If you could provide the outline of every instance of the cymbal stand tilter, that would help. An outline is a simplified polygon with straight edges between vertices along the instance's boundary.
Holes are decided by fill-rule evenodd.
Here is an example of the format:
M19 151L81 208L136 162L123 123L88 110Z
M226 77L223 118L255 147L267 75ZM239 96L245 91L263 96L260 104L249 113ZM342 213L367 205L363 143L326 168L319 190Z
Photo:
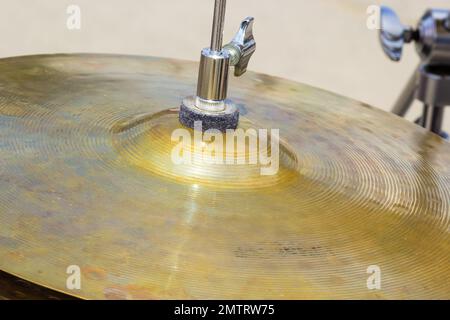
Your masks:
M223 33L226 3L226 0L215 0L214 14L211 41L210 47L202 50L201 54L196 96L185 97L180 107L179 119L182 124L193 129L195 122L202 121L202 130L214 129L222 131L229 129L235 129L239 121L239 111L235 104L227 98L228 78L229 67L234 65L234 74L237 78L246 72L249 61L256 48L256 44L253 34L253 27L254 17L246 17L241 23L240 27L234 38L226 45L222 46Z
M413 74L391 111L400 116L405 116L414 100L417 99L423 103L423 110L422 115L416 122L425 128L448 139L448 134L441 130L444 116L444 108L450 105L450 9L430 9L425 12L416 29L402 24L394 11L387 7L381 7L380 39L383 50L391 60L397 61L401 59L403 47L405 43L415 42L417 51L421 59L420 64Z

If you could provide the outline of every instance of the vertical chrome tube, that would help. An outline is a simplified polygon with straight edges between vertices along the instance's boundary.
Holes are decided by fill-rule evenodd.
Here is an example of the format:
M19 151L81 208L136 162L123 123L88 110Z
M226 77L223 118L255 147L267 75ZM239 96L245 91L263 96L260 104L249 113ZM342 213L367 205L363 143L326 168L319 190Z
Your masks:
M223 53L211 51L210 49L204 49L202 52L200 61L198 81L197 92L198 97L205 100L216 101L221 101L226 99L228 82L229 57Z

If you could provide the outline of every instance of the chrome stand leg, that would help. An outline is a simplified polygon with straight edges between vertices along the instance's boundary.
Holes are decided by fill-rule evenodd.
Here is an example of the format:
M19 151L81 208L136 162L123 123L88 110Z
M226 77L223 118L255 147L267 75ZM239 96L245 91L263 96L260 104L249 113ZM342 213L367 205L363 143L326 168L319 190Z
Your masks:
M392 113L404 117L407 112L415 98L415 95L418 84L417 81L418 69L416 69L399 97L396 102L392 110Z
M421 124L424 128L437 134L440 135L442 134L442 126L444 114L444 107L437 106L433 106L425 104L424 106L423 113L421 120Z

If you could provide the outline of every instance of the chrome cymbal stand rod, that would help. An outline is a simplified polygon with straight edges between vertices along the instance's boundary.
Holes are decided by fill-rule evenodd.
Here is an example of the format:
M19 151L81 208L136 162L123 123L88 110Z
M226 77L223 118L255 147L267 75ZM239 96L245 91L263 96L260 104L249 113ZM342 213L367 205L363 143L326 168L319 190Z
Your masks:
M211 51L219 52L222 50L223 34L225 16L226 6L226 0L215 0L214 14L213 19L213 23L211 39L211 43L210 47Z

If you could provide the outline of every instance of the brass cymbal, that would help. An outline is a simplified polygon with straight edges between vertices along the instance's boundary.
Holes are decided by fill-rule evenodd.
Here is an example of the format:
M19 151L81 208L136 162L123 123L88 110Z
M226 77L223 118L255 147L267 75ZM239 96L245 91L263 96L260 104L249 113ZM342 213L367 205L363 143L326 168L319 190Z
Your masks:
M45 55L0 59L0 270L52 289L82 298L103 299L178 299L231 299L412 298L450 298L450 146L446 141L398 117L344 97L302 84L250 72L231 87L230 96L240 107L242 127L280 128L280 169L276 175L261 176L256 165L175 165L170 161L171 133L179 127L177 112L181 99L195 91L197 64L167 59L111 55ZM66 288L67 266L79 265L82 277L80 291ZM368 290L368 268L374 265L381 270L381 290Z
M76 299L71 296L46 288L24 280L20 278L4 272L0 271L0 300L67 300L71 300Z

